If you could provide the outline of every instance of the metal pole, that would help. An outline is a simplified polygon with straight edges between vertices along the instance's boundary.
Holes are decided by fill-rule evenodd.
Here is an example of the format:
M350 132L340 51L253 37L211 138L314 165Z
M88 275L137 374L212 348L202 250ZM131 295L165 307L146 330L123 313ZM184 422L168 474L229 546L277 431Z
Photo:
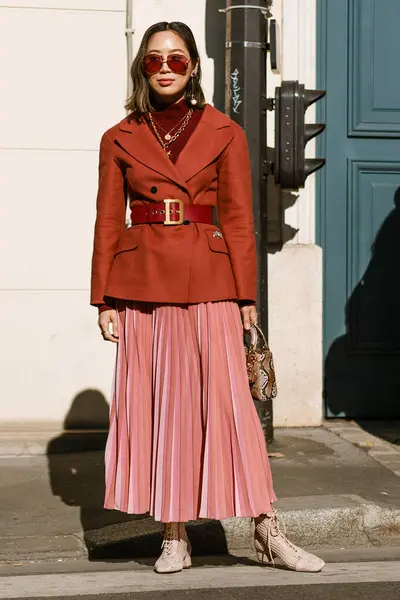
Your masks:
M266 181L267 159L266 124L266 64L267 42L267 19L268 13L267 0L227 0L225 9L226 17L226 99L225 112L245 130L248 139L252 174L253 206L258 264L258 309L260 326L268 336L268 293L267 284L268 280L267 257L267 190ZM256 406L262 425L266 441L270 443L273 439L272 402L268 401L263 403L256 402Z
M132 93L132 81L130 75L130 71L133 60L133 39L134 29L132 28L133 6L133 0L126 0L126 24L125 31L127 46L127 97L130 97Z

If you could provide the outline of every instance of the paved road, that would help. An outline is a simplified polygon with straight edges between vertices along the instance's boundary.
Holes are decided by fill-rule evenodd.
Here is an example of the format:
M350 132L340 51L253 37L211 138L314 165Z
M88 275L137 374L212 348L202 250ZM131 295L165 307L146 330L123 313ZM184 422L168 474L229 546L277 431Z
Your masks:
M272 569L245 563L232 566L215 566L197 567L179 574L168 576L157 576L149 566L136 564L133 568L79 572L46 573L0 576L0 598L74 600L84 596L85 600L182 600L203 600L212 596L214 600L304 600L375 600L380 597L389 600L400 600L400 560L345 563L329 563L321 574L306 574L289 572L280 568Z
M117 511L104 511L104 450L93 451L104 446L104 438L95 434L86 436L65 433L55 437L48 445L48 456L0 457L1 495L0 560L17 560L85 557L88 551L91 558L118 558L156 555L161 545L160 525L144 515L126 515ZM272 449L277 456L271 459L275 490L279 498L277 508L284 517L291 539L301 545L367 545L387 542L387 537L400 532L400 479L391 471L348 442L321 428L276 430L276 441ZM192 543L196 554L222 553L245 545L245 522L231 520L222 527L219 523L199 523L191 529ZM7 450L8 444L2 445L2 434L0 430L0 453Z
M242 588L238 589L218 588L212 590L212 600L380 600L398 600L400 591L399 583L376 583L374 584L354 584L299 586L280 587L273 589L262 587ZM210 600L210 589L194 591L190 590L150 592L98 595L85 595L83 600L189 600ZM80 600L83 596L56 596L58 597L47 597L51 600Z

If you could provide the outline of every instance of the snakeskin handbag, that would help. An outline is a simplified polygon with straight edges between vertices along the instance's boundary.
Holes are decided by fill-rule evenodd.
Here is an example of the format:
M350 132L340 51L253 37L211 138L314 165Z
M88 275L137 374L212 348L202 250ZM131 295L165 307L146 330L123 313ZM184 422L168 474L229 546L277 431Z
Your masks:
M277 394L277 389L273 358L264 334L258 325L253 325L249 331L250 341L249 345L245 345L247 371L251 392L254 399L262 401L271 400L275 398Z

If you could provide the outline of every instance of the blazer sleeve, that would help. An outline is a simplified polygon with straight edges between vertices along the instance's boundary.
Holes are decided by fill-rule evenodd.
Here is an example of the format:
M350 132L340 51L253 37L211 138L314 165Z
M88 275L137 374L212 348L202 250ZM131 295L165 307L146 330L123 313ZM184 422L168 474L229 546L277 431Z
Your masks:
M218 189L217 202L218 220L228 248L236 287L237 299L247 301L256 302L257 296L257 262L252 203L251 170L246 135L240 126L233 122L231 124L234 130L234 137L220 159L218 174Z
M106 284L110 272L119 238L125 228L126 208L126 199L124 175L113 152L113 144L106 132L101 139L99 162L99 181L96 208L97 213L95 222L91 274L91 285L90 304L94 306L105 304L110 300L105 297Z

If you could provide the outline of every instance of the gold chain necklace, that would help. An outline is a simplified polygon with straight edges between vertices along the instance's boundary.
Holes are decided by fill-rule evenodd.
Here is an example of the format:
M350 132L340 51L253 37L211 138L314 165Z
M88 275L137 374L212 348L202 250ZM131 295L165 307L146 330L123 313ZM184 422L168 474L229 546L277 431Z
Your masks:
M189 109L187 115L185 116L184 121L181 126L172 137L168 140L164 141L161 137L157 129L153 118L150 112L149 115L150 122L158 140L169 158L172 151L168 150L168 146L172 144L179 136L183 132L190 120L193 113L193 109Z
M154 119L155 124L156 122L157 127L161 129L165 133L164 138L166 141L170 141L172 136L172 132L177 128L178 128L181 123L186 119L187 115L187 113L181 120L168 131L163 128L161 124Z

